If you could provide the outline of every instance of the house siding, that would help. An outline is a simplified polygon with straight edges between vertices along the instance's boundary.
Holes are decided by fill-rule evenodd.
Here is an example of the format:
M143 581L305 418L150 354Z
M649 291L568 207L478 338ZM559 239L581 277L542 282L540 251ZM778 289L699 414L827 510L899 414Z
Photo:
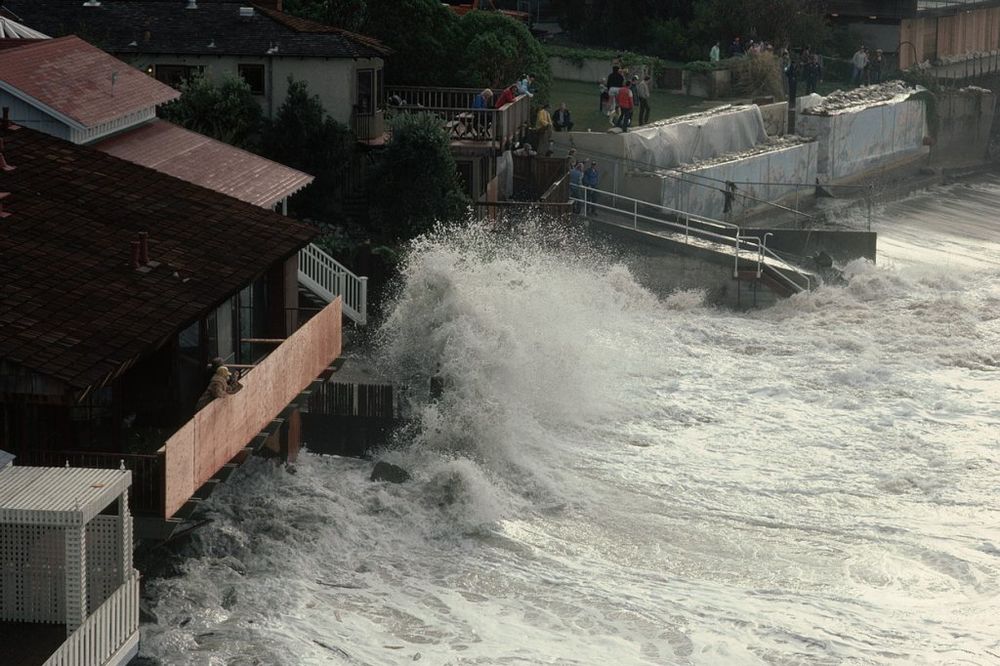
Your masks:
M272 117L287 97L289 76L307 83L310 94L318 95L328 114L340 123L349 124L356 99L356 72L361 69L382 69L384 64L382 58L311 58L270 56L262 57L221 55L217 56L147 55L131 57L121 54L133 66L148 72L157 65L182 65L203 67L205 74L211 82L219 83L228 77L237 77L239 64L260 64L265 66L265 95L257 97L266 116Z
M65 140L71 140L71 128L63 122L28 104L4 90L0 90L0 106L9 107L11 121L16 124L31 128Z

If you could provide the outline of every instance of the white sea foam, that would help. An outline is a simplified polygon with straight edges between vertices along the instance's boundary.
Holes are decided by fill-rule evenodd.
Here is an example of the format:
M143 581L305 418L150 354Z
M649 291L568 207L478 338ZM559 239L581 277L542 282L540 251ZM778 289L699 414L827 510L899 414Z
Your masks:
M497 234L480 227L440 231L417 244L409 259L395 309L381 333L385 371L416 387L438 373L445 389L437 400L413 390L416 429L385 458L406 467L415 478L401 486L368 483L369 462L304 454L294 475L257 460L221 488L209 502L215 523L197 535L181 576L151 582L158 622L143 628L143 653L173 664L512 664L997 663L1000 652L997 479L1000 271L990 270L991 247L966 243L971 260L942 269L925 250L907 245L920 235L910 199L896 219L890 206L879 230L891 249L909 248L887 267L858 262L848 267L849 283L797 296L766 310L743 314L706 307L700 294L684 292L659 302L632 280L625 266L576 240L528 224L522 233ZM1000 202L1000 189L987 187L976 195ZM964 241L951 235L952 256Z

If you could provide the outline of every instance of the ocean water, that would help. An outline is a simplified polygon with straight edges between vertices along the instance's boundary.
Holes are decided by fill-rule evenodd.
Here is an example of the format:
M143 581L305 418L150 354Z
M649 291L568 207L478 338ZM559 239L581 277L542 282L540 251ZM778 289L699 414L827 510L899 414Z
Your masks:
M848 284L799 295L768 309L743 314L705 306L695 291L658 300L634 281L624 264L576 239L524 223L522 232L500 237L476 227L433 235L413 250L394 312L381 331L380 361L387 373L416 387L434 372L445 378L445 393L435 402L414 394L414 425L383 458L408 468L414 479L402 485L370 483L371 462L304 454L291 474L279 465L255 460L220 488L208 503L213 524L197 533L179 576L150 581L157 622L142 628L142 654L170 664L1000 664L1000 220L1000 181L985 180L920 194L882 210L876 218L882 252L877 266L857 261L845 267Z

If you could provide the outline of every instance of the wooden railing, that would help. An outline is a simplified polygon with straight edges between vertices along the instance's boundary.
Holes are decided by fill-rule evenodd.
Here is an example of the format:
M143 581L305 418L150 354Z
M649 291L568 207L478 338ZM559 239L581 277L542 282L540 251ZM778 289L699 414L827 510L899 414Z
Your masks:
M389 105L386 111L386 131L391 135L391 118L400 114L417 113L429 113L438 117L452 141L468 141L480 143L492 143L499 149L504 149L513 141L522 137L531 123L531 98L523 95L497 109L472 109L472 100L480 91L475 89L398 87L386 89L389 96L395 94L405 102L401 105Z
M339 296L343 298L343 313L353 321L362 326L367 323L367 276L357 276L315 244L311 244L301 249L298 258L298 281L328 303Z
M437 87L393 86L387 86L385 90L386 99L397 97L407 106L417 106L443 108L471 108L475 96L482 92L482 89ZM501 90L499 89L494 93L499 94Z
M126 468L132 471L132 484L130 489L131 511L136 514L159 514L163 511L165 478L164 454L129 454L109 452L31 450L18 454L17 463L30 466L64 467L67 463L72 467L107 469L118 469L123 461Z
M42 666L100 666L124 647L132 639L138 644L139 610L139 573L132 569L131 575L120 588L116 591L73 632L56 652Z
M323 382L312 385L308 403L308 413L332 416L350 416L384 418L391 419L397 417L393 386L386 384L368 384Z

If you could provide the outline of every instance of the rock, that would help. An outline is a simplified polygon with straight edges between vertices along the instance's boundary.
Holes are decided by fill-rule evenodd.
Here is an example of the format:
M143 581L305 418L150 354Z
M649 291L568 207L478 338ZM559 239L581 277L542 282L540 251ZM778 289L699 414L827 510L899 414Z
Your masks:
M402 468L392 464L382 461L378 461L374 467L370 479L372 481L387 481L393 483L403 483L411 478L409 474Z
M833 266L833 260L831 256L824 251L819 251L813 258L816 265L822 268L829 268Z
M234 587L229 587L223 595L221 602L222 607L227 610L231 610L237 604L237 593Z

